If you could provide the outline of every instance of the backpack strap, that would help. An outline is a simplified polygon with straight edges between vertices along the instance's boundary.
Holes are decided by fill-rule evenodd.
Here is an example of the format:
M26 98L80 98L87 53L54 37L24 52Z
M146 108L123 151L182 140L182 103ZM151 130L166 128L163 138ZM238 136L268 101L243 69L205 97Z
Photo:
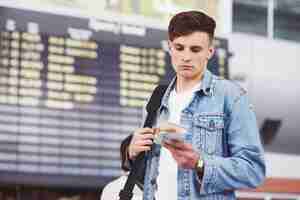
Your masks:
M168 86L166 85L158 85L153 92L148 103L146 107L146 109L148 113L144 124L143 127L152 127L154 121L156 117L157 112L160 107L163 96Z
M123 189L120 191L119 196L119 200L131 200L133 195L132 191L133 191L134 186L139 178L142 183L144 180L145 171L146 163L146 157L144 152L143 152L138 155L133 164ZM167 85L158 85L154 90L146 107L147 113L148 113L145 121L143 127L147 127L151 128L157 115L157 112L160 107L163 96L167 88ZM131 140L132 136L128 136L122 143L127 140ZM128 141L127 142L129 145Z

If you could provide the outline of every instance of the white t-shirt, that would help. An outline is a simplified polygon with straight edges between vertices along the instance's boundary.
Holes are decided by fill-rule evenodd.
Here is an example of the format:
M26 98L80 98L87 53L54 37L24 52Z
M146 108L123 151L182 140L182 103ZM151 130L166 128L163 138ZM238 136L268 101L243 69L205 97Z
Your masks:
M114 180L106 185L102 191L101 200L118 200L119 198L119 194L120 190L122 190L126 182L128 176L126 175L124 175ZM133 195L132 200L142 200L143 198L143 193L137 185L135 185L133 191Z
M177 200L177 171L178 167L176 162L169 151L162 146L160 154L159 169L159 174L157 178L158 189L156 193L156 200ZM196 91L200 86L201 82L190 90L179 94L176 92L175 88L171 91L168 103L169 107L169 117L168 122L171 122L180 125L180 119L181 113L189 104L193 98Z

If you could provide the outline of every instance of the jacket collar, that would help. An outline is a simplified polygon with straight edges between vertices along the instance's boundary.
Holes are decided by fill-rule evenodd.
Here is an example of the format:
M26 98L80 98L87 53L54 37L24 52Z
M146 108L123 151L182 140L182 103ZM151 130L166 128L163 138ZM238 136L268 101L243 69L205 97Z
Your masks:
M203 94L207 96L212 96L213 94L215 80L213 75L210 71L206 69L203 76L202 81L202 82L199 87L196 91L197 94L199 95ZM170 83L163 97L161 105L167 107L168 104L168 100L171 92L175 86L177 77L175 76Z
M201 92L202 91L204 95L210 96L214 95L213 94L215 79L213 75L210 71L206 69L202 80L202 83L201 83L199 91Z

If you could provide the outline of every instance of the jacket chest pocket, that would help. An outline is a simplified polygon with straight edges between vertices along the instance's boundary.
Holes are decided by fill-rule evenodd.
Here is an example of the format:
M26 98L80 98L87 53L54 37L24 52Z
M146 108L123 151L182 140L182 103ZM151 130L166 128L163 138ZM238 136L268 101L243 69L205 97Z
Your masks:
M223 151L222 132L223 134L224 126L224 122L223 115L198 115L198 116L194 118L194 131L193 138L196 143L196 145L199 150L211 155L222 155Z

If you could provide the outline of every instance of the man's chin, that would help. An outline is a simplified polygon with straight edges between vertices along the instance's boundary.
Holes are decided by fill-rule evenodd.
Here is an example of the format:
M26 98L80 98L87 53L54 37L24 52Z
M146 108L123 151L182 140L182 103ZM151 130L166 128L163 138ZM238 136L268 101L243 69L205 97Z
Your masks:
M193 73L195 72L189 71L180 71L180 73L177 73L177 77L180 78L184 80L195 80L199 78L200 79L201 79L201 75L199 76L200 75Z
M185 79L189 79L193 77L195 75L191 72L193 71L183 70L185 71L182 71L176 75L179 76Z

